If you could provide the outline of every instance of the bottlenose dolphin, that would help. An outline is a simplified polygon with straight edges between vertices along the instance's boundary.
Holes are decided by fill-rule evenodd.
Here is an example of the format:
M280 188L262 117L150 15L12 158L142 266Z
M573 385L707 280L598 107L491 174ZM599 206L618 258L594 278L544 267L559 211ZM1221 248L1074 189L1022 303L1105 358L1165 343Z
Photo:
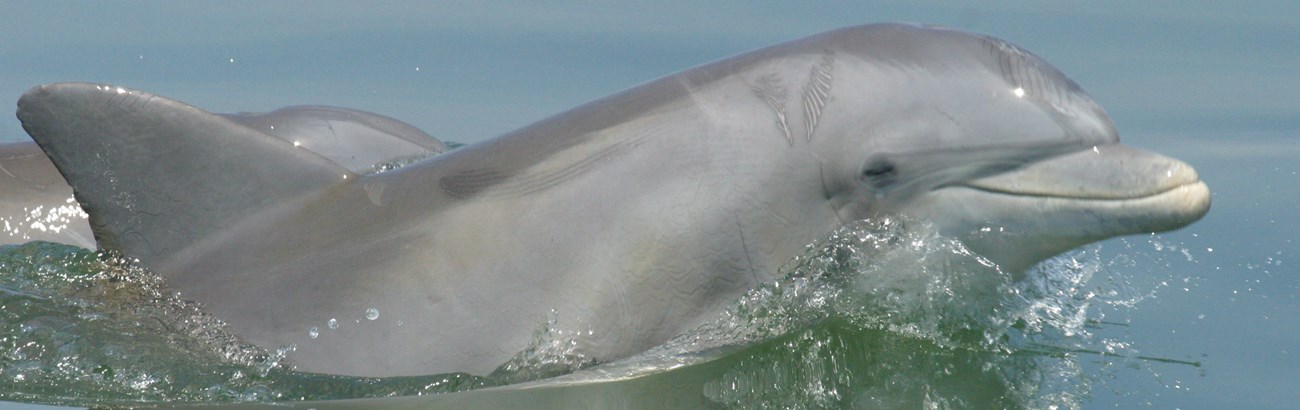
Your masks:
M1195 221L1209 209L1209 191L1190 167L1176 160L1119 145L1116 130L1103 110L1064 74L1031 53L997 38L942 28L883 24L841 29L735 56L645 83L518 130L389 172L361 175L315 153L164 97L119 87L85 84L54 84L32 88L18 101L18 118L71 184L102 248L122 252L162 275L186 297L200 302L245 340L270 349L294 345L286 359L303 371L372 376L492 371L528 347L532 334L548 318L571 339L571 356L602 362L638 353L711 319L744 292L769 279L807 244L851 220L901 214L923 219L1013 272L1078 245L1119 235L1176 229Z
M284 107L267 113L214 114L242 125L253 128L326 157L355 172L364 174L445 152L448 148L443 142L404 122L378 114L346 108L314 105ZM73 191L39 147L31 142L0 144L0 237L0 245L17 244L38 240L63 243L90 248L95 246L94 238L83 211L73 198Z

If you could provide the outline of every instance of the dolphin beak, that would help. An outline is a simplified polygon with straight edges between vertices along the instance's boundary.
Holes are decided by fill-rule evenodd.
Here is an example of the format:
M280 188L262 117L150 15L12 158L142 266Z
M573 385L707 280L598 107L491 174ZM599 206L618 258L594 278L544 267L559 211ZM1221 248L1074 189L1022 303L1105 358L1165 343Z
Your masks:
M1178 188L1199 183L1198 175L1192 167L1178 160L1119 144L1094 146L1090 149L1035 162L1012 171L965 182L966 186L990 192L1012 195L1088 199L1099 200L1120 200L1145 198ZM1208 207L1208 195L1205 200Z
M940 231L961 240L974 251L998 263L1006 271L1018 273L1038 262L1075 247L1116 236L1174 230L1196 221L1209 212L1210 192L1191 166L1175 159L1117 144L1108 144L1035 162L1013 170L940 188L918 199L915 216L931 220Z

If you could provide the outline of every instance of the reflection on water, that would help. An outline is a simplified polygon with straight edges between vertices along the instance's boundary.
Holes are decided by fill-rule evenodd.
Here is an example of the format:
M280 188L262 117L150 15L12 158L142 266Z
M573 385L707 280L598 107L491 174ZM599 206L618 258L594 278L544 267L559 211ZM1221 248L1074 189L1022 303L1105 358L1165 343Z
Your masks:
M170 402L255 402L405 396L386 400L427 400L426 405L523 404L533 407L620 403L656 407L670 400L674 405L743 408L815 408L849 406L872 408L1076 408L1118 368L1141 368L1151 360L1191 367L1199 364L1144 357L1124 337L1124 314L1179 276L1171 265L1157 266L1165 278L1134 280L1133 272L1145 272L1143 266L1191 257L1177 246L1155 238L1125 241L1122 256L1104 259L1095 247L1054 258L1017 280L955 242L906 221L884 220L851 225L812 245L783 269L784 278L745 294L723 317L635 357L604 364L575 359L554 318L538 332L534 344L490 376L455 374L390 378L359 378L293 372L278 361L283 352L267 352L238 341L218 321L166 289L158 278L123 260L68 246L40 242L0 249L0 400L84 406ZM472 393L440 394L484 388Z

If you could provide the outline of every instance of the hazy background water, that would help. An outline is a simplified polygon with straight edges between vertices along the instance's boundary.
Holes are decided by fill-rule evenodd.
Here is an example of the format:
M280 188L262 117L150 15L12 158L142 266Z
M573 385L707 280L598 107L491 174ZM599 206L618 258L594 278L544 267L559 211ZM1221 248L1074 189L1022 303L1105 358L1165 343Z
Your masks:
M1149 266L1154 294L1130 314L1128 325L1106 331L1121 332L1147 356L1197 361L1200 367L1152 362L1130 372L1115 372L1105 391L1094 391L1086 407L1227 408L1293 408L1300 398L1300 244L1300 41L1300 3L1289 1L1239 3L1217 2L995 2L957 6L946 2L807 4L800 2L659 2L618 7L596 2L521 5L502 2L387 3L380 5L343 2L29 2L0 0L0 99L11 104L28 86L57 81L108 82L161 94L214 112L261 111L302 103L339 105L382 113L413 124L444 140L477 142L607 94L685 68L744 51L843 26L888 21L933 23L989 33L1028 48L1073 77L1112 115L1125 143L1182 159L1195 166L1214 192L1214 208L1202 222L1162 238L1185 248L1194 261ZM0 141L27 138L13 115L1 115ZM1102 253L1154 246L1140 238L1103 243Z

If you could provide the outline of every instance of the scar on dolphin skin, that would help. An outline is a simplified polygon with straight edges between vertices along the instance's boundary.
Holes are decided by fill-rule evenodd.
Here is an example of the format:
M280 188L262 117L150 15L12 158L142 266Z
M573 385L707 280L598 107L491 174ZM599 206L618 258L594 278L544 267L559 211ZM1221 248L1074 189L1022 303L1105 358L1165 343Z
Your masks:
M823 109L829 99L829 95L833 78L832 74L834 59L833 53L829 50L824 50L822 61L811 69L807 83L804 89L803 100L805 115L806 139L811 142L814 132L822 114Z
M739 215L733 213L742 248L748 265L748 269L753 280L757 281L761 281L760 277L754 266L753 260L747 245L742 224Z
M983 42L989 51L997 60L1002 77L1013 86L1017 96L1037 99L1058 108L1065 106L1070 91L1062 89L1052 81L1043 77L1043 70L1051 67L1044 67L1041 59L1028 51L1008 42L991 38L986 38ZM1078 87L1069 81L1068 86Z
M834 59L833 52L829 50L823 50L822 60L811 68L803 89L802 100L804 110L805 140L811 141L825 106L829 98L833 77L833 69ZM758 78L751 87L754 94L766 103L776 116L775 123L786 139L789 145L793 146L794 139L789 128L786 109L786 101L787 91L781 86L779 74L771 73Z
M779 85L779 81L776 74L769 74L759 78L755 85L751 86L754 93L768 105L776 116L776 123L778 127L782 132L789 145L793 146L793 140L787 123L785 106L786 104L786 90Z

